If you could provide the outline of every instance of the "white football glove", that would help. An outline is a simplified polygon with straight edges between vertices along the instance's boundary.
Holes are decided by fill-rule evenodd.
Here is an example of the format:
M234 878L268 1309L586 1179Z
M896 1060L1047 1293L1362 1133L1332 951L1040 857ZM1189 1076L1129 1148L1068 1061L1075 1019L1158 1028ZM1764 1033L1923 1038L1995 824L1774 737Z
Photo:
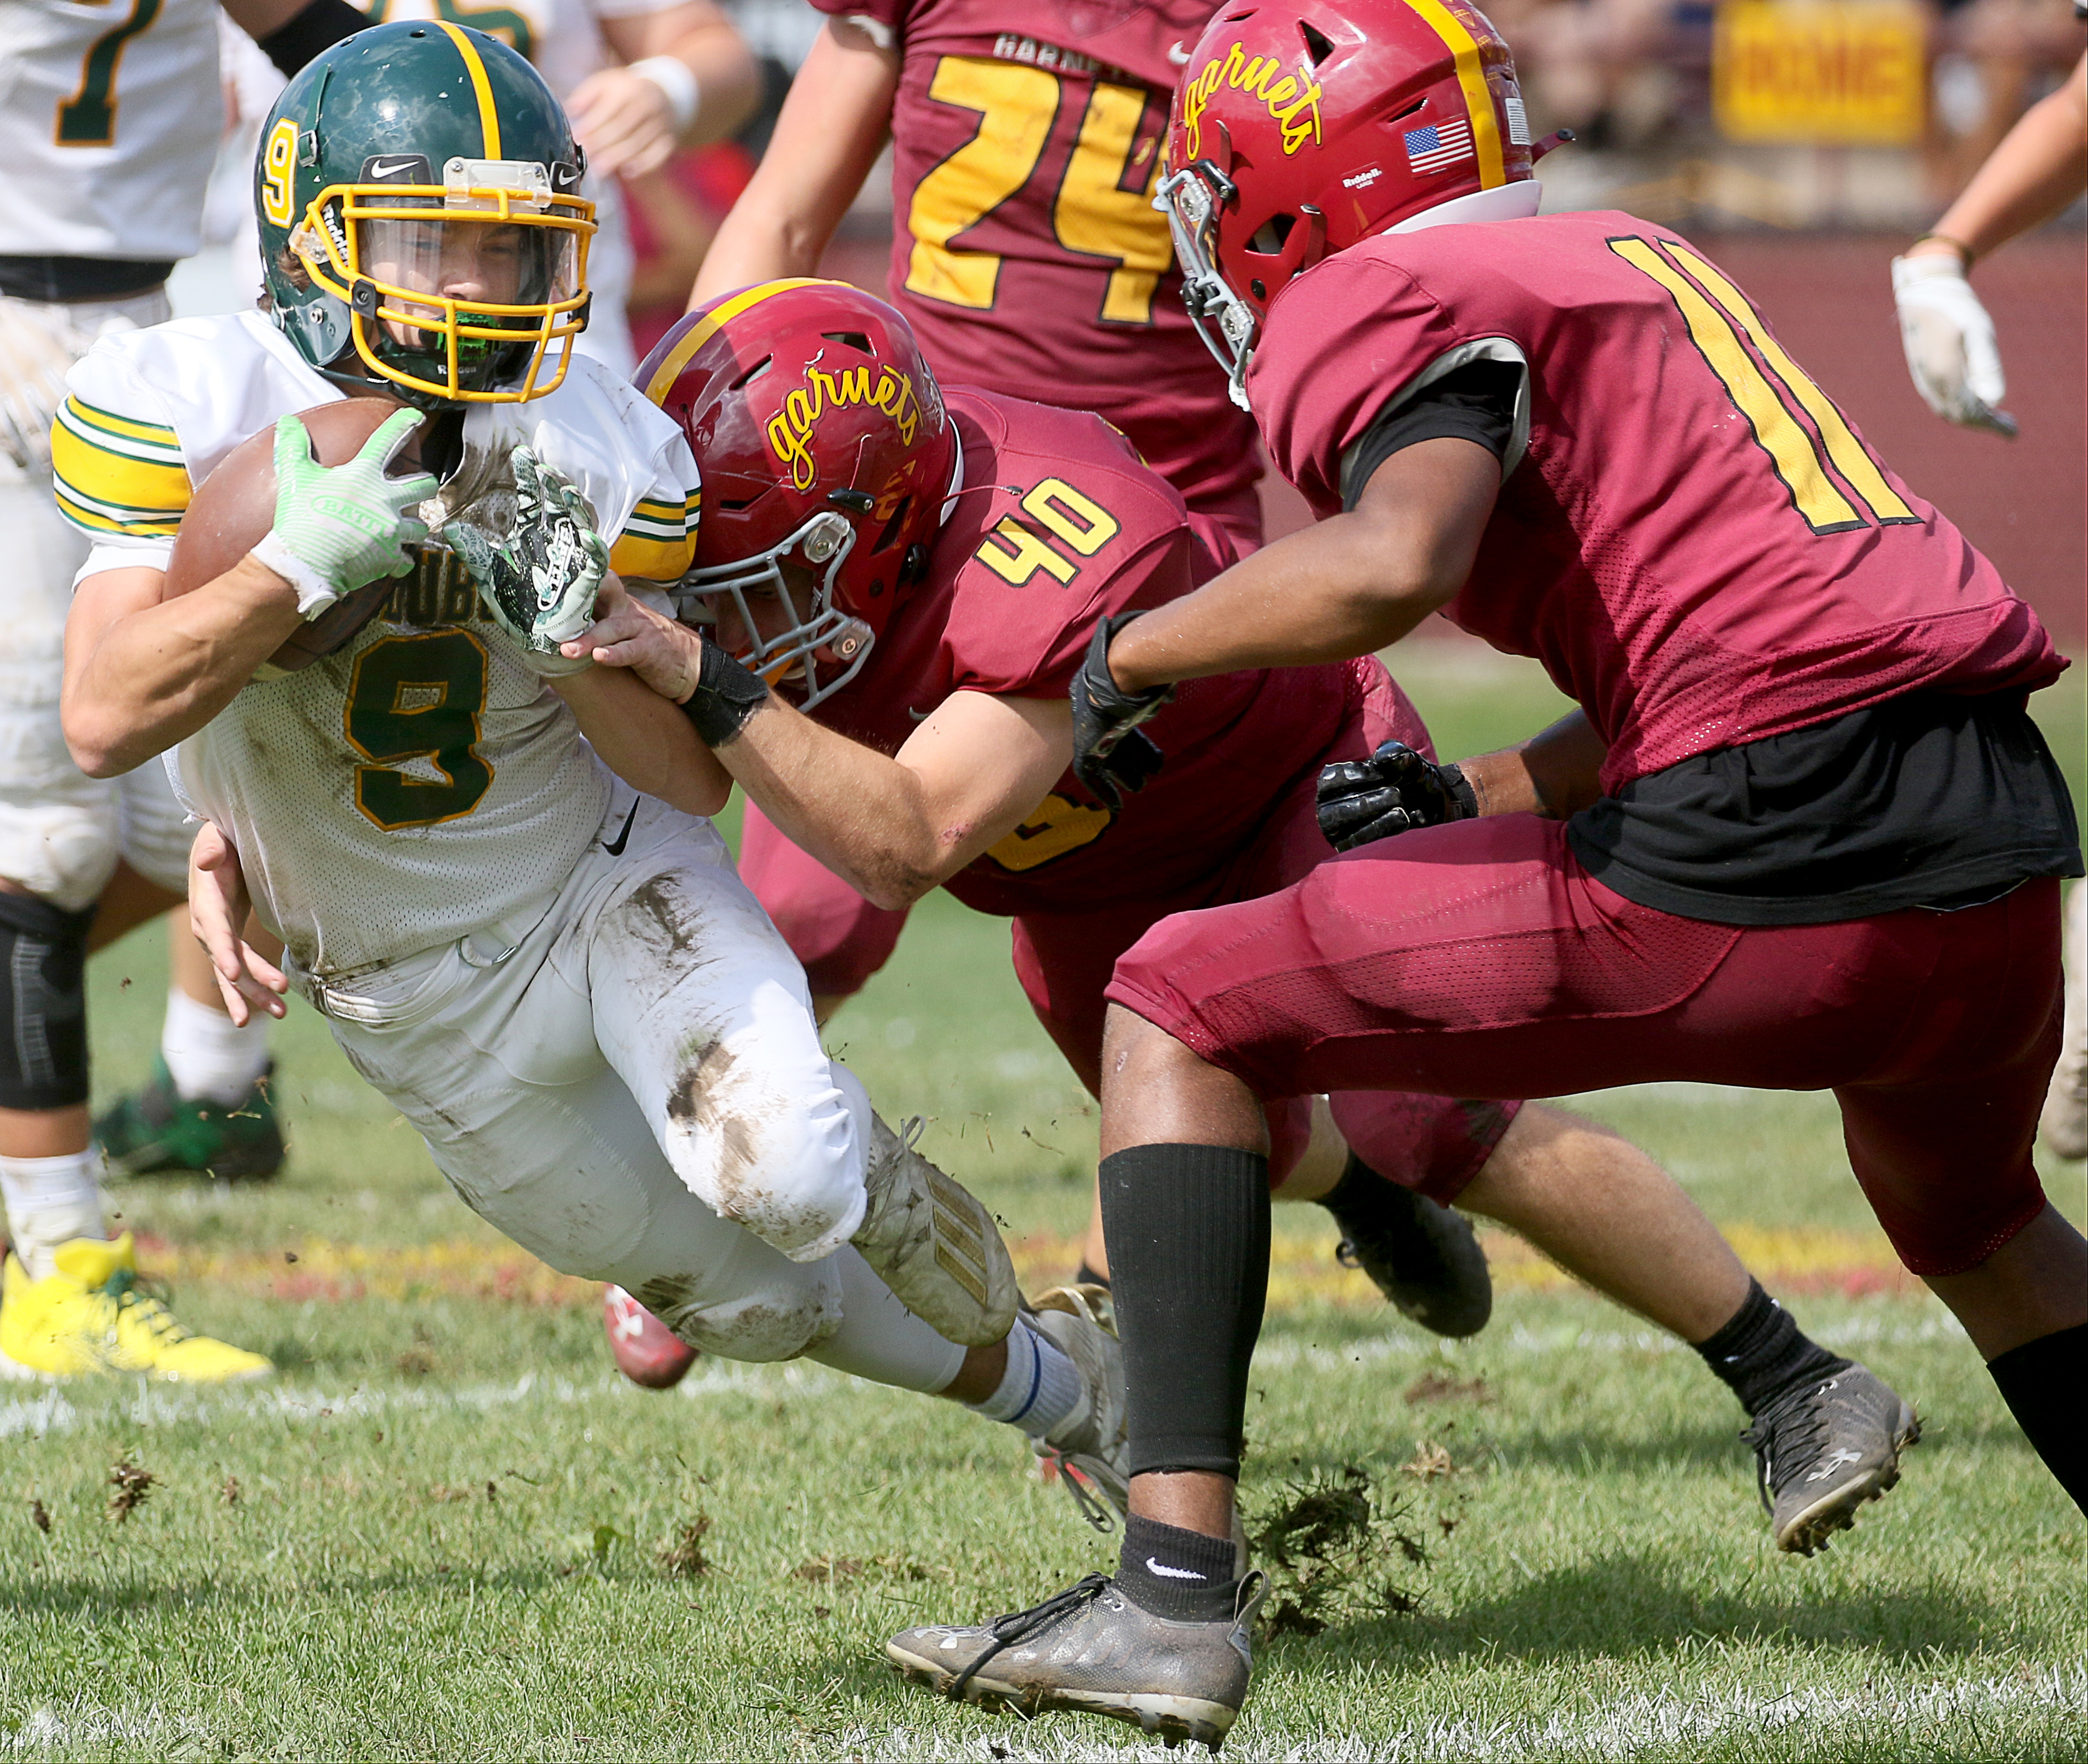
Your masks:
M1955 257L1938 254L1893 259L1893 284L1906 361L1916 389L1936 414L1959 425L1986 429L2013 438L2019 432L2013 416L1998 408L2006 387L1993 322L1966 278L1964 267Z
M0 452L25 472L41 473L50 463L49 430L66 395L65 376L72 365L91 346L93 338L45 306L0 298Z

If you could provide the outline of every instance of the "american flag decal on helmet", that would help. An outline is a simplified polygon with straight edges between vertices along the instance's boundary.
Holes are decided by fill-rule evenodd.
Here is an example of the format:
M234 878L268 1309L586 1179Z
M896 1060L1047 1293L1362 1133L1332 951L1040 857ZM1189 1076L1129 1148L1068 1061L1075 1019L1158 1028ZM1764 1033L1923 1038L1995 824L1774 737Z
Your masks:
M1431 173L1474 155L1472 133L1468 120L1460 118L1404 131L1404 143L1411 170L1417 174Z

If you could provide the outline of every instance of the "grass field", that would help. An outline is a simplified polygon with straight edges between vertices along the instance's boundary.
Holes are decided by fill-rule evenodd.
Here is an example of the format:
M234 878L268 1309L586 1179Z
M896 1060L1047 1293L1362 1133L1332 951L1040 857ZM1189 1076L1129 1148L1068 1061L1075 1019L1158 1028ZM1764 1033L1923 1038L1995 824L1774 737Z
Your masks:
M1055 1716L1028 1726L932 1702L886 1672L882 1640L908 1623L1006 1610L1114 1559L1003 1431L941 1404L858 1386L816 1368L742 1368L709 1360L670 1396L624 1386L602 1349L593 1289L553 1276L480 1224L447 1192L415 1137L337 1057L319 1021L299 1008L278 1043L295 1153L280 1180L250 1191L139 1181L115 1192L190 1322L274 1354L282 1375L269 1385L211 1395L116 1385L0 1391L8 1486L0 1504L0 1747L27 1756L503 1759L1157 1757L1114 1725ZM1376 1501L1371 1566L1328 1608L1324 1631L1276 1637L1227 1756L1302 1759L2053 1759L2088 1758L2088 1528L2030 1458L1955 1325L1898 1273L1846 1172L1826 1100L1671 1085L1577 1099L1662 1156L1821 1339L1863 1357L1920 1405L1928 1431L1901 1487L1820 1559L1781 1557L1766 1539L1737 1407L1688 1353L1576 1287L1514 1243L1492 1241L1501 1293L1491 1328L1470 1343L1443 1344L1391 1320L1360 1277L1334 1270L1319 1209L1280 1211L1274 1302L1256 1377L1248 1500L1258 1513L1356 1467ZM1006 974L1005 927L938 901L921 912L894 965L833 1025L833 1038L888 1112L932 1115L927 1149L976 1185L1016 1227L1028 1273L1063 1275L1085 1210L1095 1125ZM1534 726L1547 694L1512 665L1423 659L1403 669L1450 751L1471 751ZM106 1090L141 1073L157 1033L161 944L152 931L101 957L92 974L98 1079ZM2079 793L2083 726L2079 691L2043 695ZM2046 1171L2069 1214L2088 1218L2079 1165ZM111 1472L151 1484L127 1512Z

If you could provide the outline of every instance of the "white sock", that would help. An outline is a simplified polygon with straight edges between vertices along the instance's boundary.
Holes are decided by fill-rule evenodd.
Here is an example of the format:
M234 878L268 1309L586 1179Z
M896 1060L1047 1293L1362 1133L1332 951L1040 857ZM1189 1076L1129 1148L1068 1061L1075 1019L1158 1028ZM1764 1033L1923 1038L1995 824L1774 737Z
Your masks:
M168 993L160 1051L180 1096L187 1100L208 1102L228 1108L241 1102L267 1067L269 1018L258 1013L246 1027L234 1026L226 1014L193 1000L174 987Z
M103 1240L106 1235L99 1179L102 1160L98 1149L91 1146L82 1152L47 1158L0 1158L0 1197L4 1197L9 1231L15 1252L32 1279L47 1279L55 1270L54 1253L62 1244L83 1238Z
M932 1327L905 1308L850 1244L836 1252L835 1264L842 1282L843 1324L836 1333L807 1351L805 1357L868 1381L926 1393L941 1392L959 1375L966 1350L940 1336Z
M1043 1437L1074 1412L1083 1396L1080 1375L1069 1356L1030 1324L1027 1317L1018 1316L1008 1338L1007 1371L993 1395L983 1402L966 1406L986 1418L1014 1425L1031 1437Z

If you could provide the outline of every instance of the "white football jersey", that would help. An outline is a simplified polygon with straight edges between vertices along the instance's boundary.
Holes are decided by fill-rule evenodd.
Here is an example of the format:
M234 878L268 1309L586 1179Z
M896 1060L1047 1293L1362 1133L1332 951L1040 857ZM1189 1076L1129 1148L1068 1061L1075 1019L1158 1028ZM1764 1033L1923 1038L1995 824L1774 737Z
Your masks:
M0 0L0 162L8 168L12 190L0 212L0 255L172 261L197 250L204 195L224 119L215 0Z
M609 783L567 709L524 663L519 645L482 614L469 580L449 552L431 546L377 619L340 652L298 673L249 683L217 718L176 749L172 771L186 804L232 834L257 901L302 967L323 978L349 974L507 920L556 891L596 833L607 805ZM104 340L74 369L53 445L60 509L96 542L82 576L113 567L165 563L189 491L242 441L286 413L343 397L258 314L173 323ZM627 384L580 357L556 392L528 403L469 405L462 461L441 499L498 529L510 450L524 443L575 482L595 512L619 573L665 580L679 576L691 557L698 504L695 465L678 426Z

